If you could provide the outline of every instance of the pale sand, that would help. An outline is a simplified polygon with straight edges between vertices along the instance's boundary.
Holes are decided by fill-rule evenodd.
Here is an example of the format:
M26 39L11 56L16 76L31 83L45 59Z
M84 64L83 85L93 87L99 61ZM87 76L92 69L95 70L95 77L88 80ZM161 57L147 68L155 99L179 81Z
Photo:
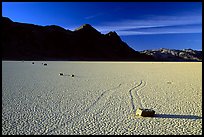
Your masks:
M2 61L2 134L95 134L106 134L155 135L181 135L202 134L202 63L184 63L165 63L159 62L155 63L151 62L138 62L134 63L128 62L124 63L118 62L57 62L47 61L48 66L44 66L41 61L35 61L35 65L30 61L21 62L19 61ZM156 117L139 117L134 115L135 110L139 107L155 109ZM61 71L66 76L58 76ZM70 77L71 74L75 74L75 77Z

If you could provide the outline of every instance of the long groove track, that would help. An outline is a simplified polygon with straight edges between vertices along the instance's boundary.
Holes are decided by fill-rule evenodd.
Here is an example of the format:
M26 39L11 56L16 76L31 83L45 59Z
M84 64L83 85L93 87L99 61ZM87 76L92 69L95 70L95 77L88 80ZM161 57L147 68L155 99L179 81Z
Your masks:
M138 95L138 91L142 89L146 86L146 82L141 80L139 84L129 90L130 98L133 112L137 111L136 110L135 106L138 104L140 108L143 108L143 105L142 107L140 96ZM135 92L135 94L133 94L133 91L136 89L137 89ZM139 87L140 87L138 90L137 88Z
M94 106L95 106L104 95L107 91L115 90L116 89L120 87L121 85L120 83L117 87L106 90L96 99L97 100L93 102L92 105L91 105L81 113L72 118L66 122L55 128L51 130L44 133L42 134L48 134L53 132L59 129L67 124L68 126L68 123L72 121L72 120L77 118L81 116L83 114L84 114L85 111L86 113Z

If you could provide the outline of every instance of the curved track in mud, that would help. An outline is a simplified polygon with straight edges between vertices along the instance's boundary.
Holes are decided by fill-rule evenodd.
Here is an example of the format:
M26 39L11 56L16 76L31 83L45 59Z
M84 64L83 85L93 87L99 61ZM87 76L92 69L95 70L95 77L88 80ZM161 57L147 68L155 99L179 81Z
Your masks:
M49 134L54 132L58 130L63 127L67 126L71 126L72 124L70 123L74 120L75 122L80 120L80 117L85 114L91 112L93 110L100 109L100 108L104 110L105 109L104 104L105 106L105 102L107 102L109 97L118 89L120 88L122 84L119 84L119 85L113 88L105 90L100 94L90 106L85 109L79 114L78 114L64 123L53 129L49 131L42 133L45 134ZM138 91L142 90L147 84L146 83L146 82L141 80L138 84L129 90L130 99L131 101L132 111L135 112L136 110L136 106L143 108L140 97L138 93ZM62 114L62 120L64 117L65 113ZM97 115L101 113L99 113L94 114ZM101 104L103 105L100 105Z
M138 91L139 91L145 87L147 85L146 82L141 80L140 83L129 90L130 97L132 109L134 113L136 110L136 109L137 104L139 108L143 108L140 97L138 93Z
M86 114L84 113L88 113L91 109L94 109L99 102L103 102L104 104L105 100L106 102L109 95L110 96L116 89L120 88L120 87L122 84L117 85L119 86L106 90L100 94L100 96L88 107L79 114L72 118L67 121L61 125L56 128L53 129L42 134L49 134L57 130L66 125L68 125L68 123L80 117L80 116ZM65 116L65 113L63 113L62 118L64 114ZM109 93L108 95L107 92ZM111 91L109 92L107 91ZM105 97L106 95L107 97ZM101 107L103 107L102 105Z

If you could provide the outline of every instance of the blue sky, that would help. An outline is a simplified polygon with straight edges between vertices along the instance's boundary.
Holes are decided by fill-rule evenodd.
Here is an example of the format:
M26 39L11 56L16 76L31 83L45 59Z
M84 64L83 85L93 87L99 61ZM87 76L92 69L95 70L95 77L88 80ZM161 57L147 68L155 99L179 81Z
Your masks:
M181 49L190 48L198 50L202 50L202 2L2 2L2 16L7 17L16 22L28 23L40 25L57 25L70 30L73 30L84 24L90 24L99 31L104 34L110 31L116 31L123 41L127 43L131 47L137 51L149 49L167 48L174 49Z

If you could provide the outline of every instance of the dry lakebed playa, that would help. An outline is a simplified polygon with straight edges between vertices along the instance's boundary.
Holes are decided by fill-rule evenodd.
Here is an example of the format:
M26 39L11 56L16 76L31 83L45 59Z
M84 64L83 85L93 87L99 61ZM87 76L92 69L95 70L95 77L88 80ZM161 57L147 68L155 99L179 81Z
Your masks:
M134 135L202 135L202 62L91 62L57 61L2 61L2 135L12 134L19 135L29 134L40 135L50 135L54 134L73 135L90 135L107 135L121 135L125 134ZM154 117L146 117L136 116L135 112L137 108L146 108L153 109L155 113ZM47 62L47 66L42 64ZM63 73L63 75L58 74Z

